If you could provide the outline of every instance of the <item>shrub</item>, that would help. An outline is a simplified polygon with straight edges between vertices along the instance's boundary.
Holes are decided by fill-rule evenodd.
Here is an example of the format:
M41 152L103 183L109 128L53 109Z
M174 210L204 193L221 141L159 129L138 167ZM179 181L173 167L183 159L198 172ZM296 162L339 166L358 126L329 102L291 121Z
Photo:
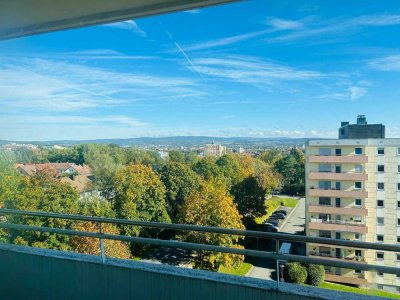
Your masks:
M325 278L325 271L323 266L322 265L318 265L310 264L308 265L307 266L307 284L315 286L319 286L324 282Z
M284 276L286 281L289 282L300 284L304 284L307 278L307 269L302 265L301 264L296 262L291 262L293 263L288 263L285 268Z

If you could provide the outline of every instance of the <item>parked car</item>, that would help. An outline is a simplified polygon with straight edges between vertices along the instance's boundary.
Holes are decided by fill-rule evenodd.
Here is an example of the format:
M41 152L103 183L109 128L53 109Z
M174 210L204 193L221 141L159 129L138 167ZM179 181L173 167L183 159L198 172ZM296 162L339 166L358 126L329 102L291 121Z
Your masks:
M287 215L287 211L283 210L278 210L273 213L280 213L285 215L286 216Z
M269 223L275 226L278 226L279 222L279 220L277 219L269 219L271 218L267 219L265 223Z
M266 223L264 228L265 228L266 231L271 232L278 232L279 228L270 223Z
M271 215L274 216L279 219L284 219L287 217L283 214L279 213L275 213Z

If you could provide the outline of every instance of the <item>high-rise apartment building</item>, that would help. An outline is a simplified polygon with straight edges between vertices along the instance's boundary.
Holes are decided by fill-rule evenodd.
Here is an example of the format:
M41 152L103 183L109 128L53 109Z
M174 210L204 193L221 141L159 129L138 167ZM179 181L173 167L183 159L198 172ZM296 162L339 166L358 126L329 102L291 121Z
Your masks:
M226 154L226 146L219 144L211 143L213 144L207 144L204 151L205 153L205 155L218 156L218 157Z
M322 140L309 141L306 148L306 234L309 236L392 244L400 243L400 139L354 138L352 139ZM344 246L328 247L316 244L307 244L307 255L320 256L394 267L400 267L400 253L382 252L362 249L350 248ZM326 267L326 280L334 282L342 283L400 292L400 278L395 275L336 268Z

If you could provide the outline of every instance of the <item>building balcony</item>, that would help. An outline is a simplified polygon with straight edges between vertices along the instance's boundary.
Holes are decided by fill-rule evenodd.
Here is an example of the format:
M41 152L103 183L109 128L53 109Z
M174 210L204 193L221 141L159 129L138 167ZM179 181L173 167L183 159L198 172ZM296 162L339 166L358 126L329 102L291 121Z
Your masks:
M368 174L364 173L345 173L325 172L310 172L309 175L309 179L314 180L328 180L349 181L364 181L368 180Z
M309 191L309 196L318 197L325 197L346 198L355 198L360 199L367 198L369 193L364 190L360 189L354 190L346 190L326 189L320 189L310 188Z
M331 282L339 283L356 285L361 286L367 285L369 283L368 282L364 277L363 275L355 276L350 276L336 275L328 273L326 273L325 276L325 280Z
M358 164L367 163L368 161L368 156L364 155L359 155L339 156L328 156L310 155L308 159L309 164L310 163L351 163Z
M311 252L310 255L311 256L321 257L334 260L342 260L354 262L358 262L362 263L367 261L366 260L364 257L356 256L349 256L345 257L337 256L336 255L331 253L327 253L323 252L324 253L319 253Z
M334 231L347 232L366 234L367 232L367 226L364 224L357 222L351 221L327 220L317 219L311 218L308 224L308 228L312 230Z
M363 216L367 216L368 214L368 210L364 208L350 207L339 207L324 205L309 205L308 210L311 213L321 213L339 215Z

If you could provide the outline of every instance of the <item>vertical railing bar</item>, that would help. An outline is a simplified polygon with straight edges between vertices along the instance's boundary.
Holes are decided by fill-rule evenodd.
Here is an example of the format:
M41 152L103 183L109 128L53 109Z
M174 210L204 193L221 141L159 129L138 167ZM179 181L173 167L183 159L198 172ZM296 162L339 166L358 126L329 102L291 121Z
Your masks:
M100 245L101 259L103 264L107 263L106 262L106 256L104 246L104 242L103 238L100 238ZM103 234L102 227L102 223L99 223L100 234Z
M279 283L280 279L280 274L279 263L279 259L276 259L276 282L277 282L276 287L277 291L279 291L280 281ZM276 254L279 255L279 241L280 240L276 239Z

